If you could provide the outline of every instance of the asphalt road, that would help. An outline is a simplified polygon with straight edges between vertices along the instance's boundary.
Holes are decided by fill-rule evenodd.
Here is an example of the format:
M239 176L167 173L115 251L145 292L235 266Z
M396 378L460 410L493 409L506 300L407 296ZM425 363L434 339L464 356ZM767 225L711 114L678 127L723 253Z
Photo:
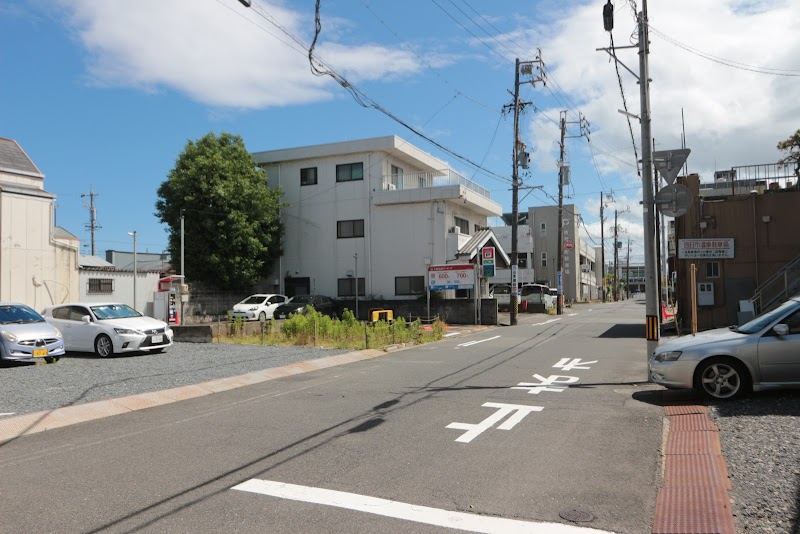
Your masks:
M485 532L581 532L572 525L624 533L641 533L651 530L659 475L663 408L648 401L655 387L647 384L642 303L628 302L570 308L564 316L522 315L518 326L491 329L334 368L302 374L163 406L34 434L1 443L0 531L21 532L443 532L448 527ZM569 523L560 514L591 521Z

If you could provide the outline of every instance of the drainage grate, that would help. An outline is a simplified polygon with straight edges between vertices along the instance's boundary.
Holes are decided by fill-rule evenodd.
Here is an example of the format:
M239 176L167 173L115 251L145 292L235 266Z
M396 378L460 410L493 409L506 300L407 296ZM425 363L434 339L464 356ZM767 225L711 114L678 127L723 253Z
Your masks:
M575 508L577 509L562 510L564 511L559 512L559 516L563 519L568 521L577 522L587 522L591 521L595 518L592 513L586 510Z

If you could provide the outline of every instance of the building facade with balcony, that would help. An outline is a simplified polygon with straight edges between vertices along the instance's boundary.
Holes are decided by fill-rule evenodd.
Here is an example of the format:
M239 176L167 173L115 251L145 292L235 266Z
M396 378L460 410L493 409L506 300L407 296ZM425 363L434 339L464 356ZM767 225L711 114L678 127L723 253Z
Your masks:
M288 295L317 293L339 298L362 296L378 298L416 299L426 293L427 266L475 260L475 255L463 249L487 226L488 218L502 214L501 206L491 199L489 191L454 171L445 163L397 136L388 136L367 139L252 153L256 163L267 171L270 186L280 187L287 206L280 213L285 226L284 251L276 273L270 279L274 290ZM495 244L489 235L483 242Z

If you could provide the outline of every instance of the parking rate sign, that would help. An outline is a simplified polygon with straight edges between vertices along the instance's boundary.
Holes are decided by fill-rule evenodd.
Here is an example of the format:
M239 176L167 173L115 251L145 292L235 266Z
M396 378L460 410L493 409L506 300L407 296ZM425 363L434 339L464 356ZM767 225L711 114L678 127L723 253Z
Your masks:
M465 289L474 289L475 285L475 267L471 264L456 264L452 265L433 265L428 267L428 285L430 290Z

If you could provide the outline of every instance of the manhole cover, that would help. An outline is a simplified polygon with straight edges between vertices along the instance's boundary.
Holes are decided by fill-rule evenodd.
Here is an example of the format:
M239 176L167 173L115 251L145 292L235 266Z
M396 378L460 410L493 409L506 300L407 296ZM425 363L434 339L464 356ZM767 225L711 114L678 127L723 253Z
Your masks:
M588 522L593 520L594 518L593 514L586 510L578 509L567 509L569 510L564 510L559 513L560 517L565 520L575 522Z

